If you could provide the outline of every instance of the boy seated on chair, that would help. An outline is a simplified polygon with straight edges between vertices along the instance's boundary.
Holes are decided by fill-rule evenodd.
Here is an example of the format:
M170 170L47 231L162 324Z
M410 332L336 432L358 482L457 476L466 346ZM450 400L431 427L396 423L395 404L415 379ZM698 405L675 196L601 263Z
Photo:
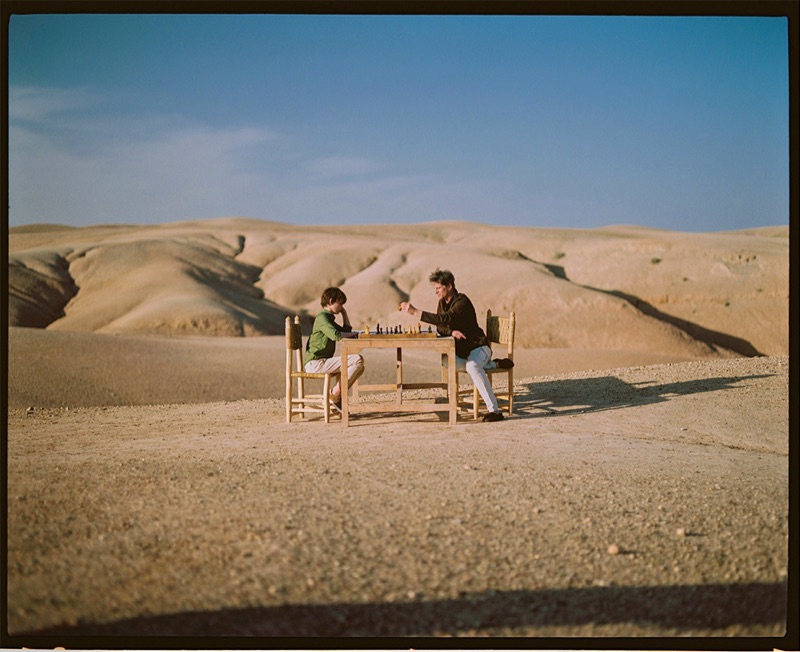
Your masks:
M348 299L345 294L339 287L329 287L323 291L320 301L322 310L315 319L312 332L307 342L304 360L304 370L311 373L324 373L341 370L341 357L335 354L336 342L345 337L355 337L344 305ZM361 354L348 355L348 390L364 371L364 363ZM341 387L339 382L331 390L330 399L337 408L341 406ZM342 315L343 325L339 326L335 320L335 315Z

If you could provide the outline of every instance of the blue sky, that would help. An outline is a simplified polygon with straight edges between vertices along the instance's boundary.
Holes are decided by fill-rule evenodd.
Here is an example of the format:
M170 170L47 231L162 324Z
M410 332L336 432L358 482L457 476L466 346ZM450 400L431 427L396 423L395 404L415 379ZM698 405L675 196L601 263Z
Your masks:
M223 216L243 216L301 224L368 224L463 220L502 225L585 228L617 224L634 224L685 231L715 231L789 223L788 22L780 17L201 15L74 15L12 15L9 27L9 224L52 222L64 224L152 223Z

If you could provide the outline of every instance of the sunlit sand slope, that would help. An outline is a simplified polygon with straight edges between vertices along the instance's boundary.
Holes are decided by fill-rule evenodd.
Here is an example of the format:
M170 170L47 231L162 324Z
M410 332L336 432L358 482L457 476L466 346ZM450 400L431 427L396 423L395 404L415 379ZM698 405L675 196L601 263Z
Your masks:
M309 228L237 217L154 226L102 226L79 228L43 225L11 228L9 240L9 325L68 331L126 334L177 334L243 336L281 334L286 314L312 315L319 309L318 298L325 286L340 285L348 295L348 310L354 325L412 325L414 319L395 310L402 299L433 311L437 302L426 279L437 266L454 271L459 289L469 294L479 314L517 312L517 345L522 348L561 348L636 351L696 358L788 353L788 228L774 228L728 233L690 234L623 226L589 230L494 227L464 222Z

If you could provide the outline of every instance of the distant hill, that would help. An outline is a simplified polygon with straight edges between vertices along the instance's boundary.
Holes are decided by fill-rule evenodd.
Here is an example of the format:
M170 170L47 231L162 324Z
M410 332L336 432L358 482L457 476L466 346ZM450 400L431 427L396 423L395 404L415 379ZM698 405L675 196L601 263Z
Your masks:
M9 230L9 325L64 331L140 334L250 336L282 334L286 315L302 314L306 324L319 309L318 297L326 286L339 285L348 295L347 309L355 327L416 323L410 315L397 313L397 304L404 299L432 312L437 305L427 277L437 266L454 272L458 289L470 296L482 321L487 308L500 315L515 310L518 319L517 346L525 348L574 348L655 352L694 357L788 354L789 268L788 227L775 227L723 233L689 234L626 225L589 230L499 227L464 222L439 222L409 225L302 227L241 217L149 226L103 226L75 228L53 225L16 226Z

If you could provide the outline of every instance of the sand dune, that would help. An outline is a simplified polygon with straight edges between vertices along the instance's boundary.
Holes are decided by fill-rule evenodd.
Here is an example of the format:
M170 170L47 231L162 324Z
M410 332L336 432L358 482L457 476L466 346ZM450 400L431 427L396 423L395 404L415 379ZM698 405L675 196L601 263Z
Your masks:
M403 324L411 318L394 310L400 299L431 309L436 305L426 277L438 266L455 272L458 286L470 295L479 313L516 311L520 318L517 339L519 347L632 351L696 358L788 353L788 228L776 228L735 233L685 234L630 227L583 230L497 227L465 223L308 228L263 221L231 218L153 226L90 227L77 229L44 226L11 228L9 239L9 325L64 331L131 334L280 335L285 314L316 314L321 290L337 284L349 294L348 312L357 327L374 323Z
M459 222L306 228L254 219L220 219L153 226L102 226L75 228L45 225L12 228L9 243L10 404L18 406L143 404L281 396L284 316L301 313L306 325L319 308L318 296L327 285L339 285L349 294L348 309L354 324L410 324L414 319L395 309L402 299L433 310L436 302L426 278L438 266L451 268L480 313L517 311L517 363L523 376L758 354L788 354L788 229L779 228L720 234L681 234L634 227L585 230L494 227ZM379 382L388 382L394 363L377 355L370 365ZM226 380L205 381L223 368ZM166 373L174 382L159 382Z

